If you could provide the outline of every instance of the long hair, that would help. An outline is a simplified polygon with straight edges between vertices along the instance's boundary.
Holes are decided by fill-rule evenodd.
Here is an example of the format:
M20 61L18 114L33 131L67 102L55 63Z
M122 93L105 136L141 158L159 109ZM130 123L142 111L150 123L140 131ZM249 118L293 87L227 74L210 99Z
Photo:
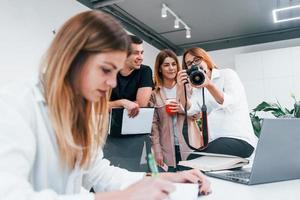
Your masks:
M182 66L183 69L187 69L187 67L185 61L185 57L188 53L196 57L203 59L207 65L210 70L214 69L212 68L217 68L216 64L214 62L208 54L204 49L197 47L193 47L195 48L190 48L186 50L185 51L183 55Z
M177 65L177 72L181 70L178 59L176 55L172 50L168 49L165 49L160 51L156 58L154 68L154 81L155 87L162 86L163 86L163 76L161 70L161 66L166 58L169 57L173 58L175 61ZM176 79L175 80L176 82Z
M95 151L105 143L107 133L108 117L108 93L105 97L101 97L98 102L91 102L85 99L76 92L73 84L74 80L75 74L79 73L83 65L91 55L101 53L116 51L120 51L129 52L129 41L128 36L119 23L114 18L107 14L97 11L88 11L79 14L68 20L57 33L48 50L42 63L40 77L51 121L55 132L61 159L68 167L74 167L75 161L80 161L80 166L84 167L90 162Z

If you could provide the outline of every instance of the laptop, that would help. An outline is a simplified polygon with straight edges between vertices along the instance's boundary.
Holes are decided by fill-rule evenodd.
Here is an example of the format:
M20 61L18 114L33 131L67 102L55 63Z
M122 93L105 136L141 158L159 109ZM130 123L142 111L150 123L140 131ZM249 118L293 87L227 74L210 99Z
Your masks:
M116 136L116 137L124 135L150 134L151 133L152 123L154 112L154 108L150 107L141 107L139 110L139 114L133 118L129 118L127 110L123 108L112 108L110 115L109 122L108 134L112 136Z
M251 185L274 182L296 179L300 179L300 157L298 153L300 149L300 119L294 118L286 119L288 118L278 118L276 119L263 119L260 137L257 145L256 152L253 162L252 168L236 170L230 170L215 172L207 172L206 175L243 184Z
M124 168L130 171L143 172L149 171L146 160L146 155L151 152L151 145L150 136L152 125L154 110L154 108L146 107L140 107L138 116L129 119L127 110L123 108L112 108L110 115L108 133L106 143L103 148L104 157L109 160L111 164L119 167Z

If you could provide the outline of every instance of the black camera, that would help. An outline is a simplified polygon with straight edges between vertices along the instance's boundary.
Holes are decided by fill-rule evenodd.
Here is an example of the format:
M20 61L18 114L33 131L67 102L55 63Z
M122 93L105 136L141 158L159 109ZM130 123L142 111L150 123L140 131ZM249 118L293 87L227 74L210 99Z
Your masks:
M205 79L205 72L202 67L198 67L197 65L192 65L191 68L186 70L186 72L188 75L190 80L193 85L202 85L204 83Z

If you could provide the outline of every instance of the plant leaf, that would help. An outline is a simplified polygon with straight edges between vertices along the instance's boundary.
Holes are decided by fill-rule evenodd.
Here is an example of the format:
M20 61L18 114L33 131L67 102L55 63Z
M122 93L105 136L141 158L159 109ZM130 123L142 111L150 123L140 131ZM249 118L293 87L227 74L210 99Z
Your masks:
M289 114L293 114L293 110L295 109L288 110L286 107L285 109L285 113Z
M257 106L257 107L253 109L254 112L259 111L261 111L267 107L272 107L270 104L264 101L258 105Z
M271 112L276 118L286 115L285 113L280 110L276 111L273 111Z
M251 116L251 120L253 129L256 136L259 137L261 128L261 119L257 116L251 115L253 116L249 115Z

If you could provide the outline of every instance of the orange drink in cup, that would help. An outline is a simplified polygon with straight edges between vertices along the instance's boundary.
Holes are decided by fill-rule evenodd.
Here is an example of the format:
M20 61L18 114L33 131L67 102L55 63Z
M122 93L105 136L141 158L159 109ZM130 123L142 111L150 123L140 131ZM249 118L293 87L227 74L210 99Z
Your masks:
M172 112L172 106L171 102L174 102L172 103L176 102L176 99L174 98L168 98L170 99L166 99L166 106L165 104L166 112L171 116L172 116L176 114L176 112Z

